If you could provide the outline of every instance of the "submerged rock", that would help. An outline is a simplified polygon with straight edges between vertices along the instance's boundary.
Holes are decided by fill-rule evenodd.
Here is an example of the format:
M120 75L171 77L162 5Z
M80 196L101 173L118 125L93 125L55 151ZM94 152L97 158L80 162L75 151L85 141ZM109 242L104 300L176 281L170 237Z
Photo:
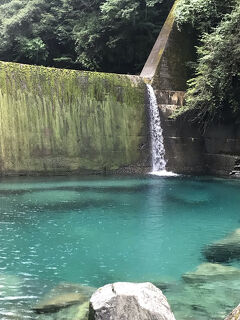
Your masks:
M166 292L168 300L177 319L186 320L191 320L195 319L202 320L210 320L208 319L216 320L223 319L229 311L233 309L233 307L239 303L240 291L240 269L229 266L223 266L219 264L205 263L198 266L198 267L195 271L186 273L182 277L184 281L180 281L175 286L169 288Z
M77 293L67 293L62 295L61 295L48 299L48 298L42 301L33 308L33 310L37 313L51 313L58 312L60 309L65 308L71 306L75 304L79 304L84 302L84 298L81 294Z
M240 259L240 227L228 236L207 246L206 247L203 251L203 253L207 260L211 262L227 262L234 259Z
M66 293L70 293L74 292L76 293L80 293L89 299L96 290L97 288L84 285L76 283L69 283L63 282L61 283L53 289L52 289L51 293L55 295L57 294Z
M193 283L200 282L221 281L227 280L240 279L240 269L233 267L229 266L225 266L215 263L203 263L197 267L196 271L192 272L188 272L181 277L185 280L184 281Z
M118 320L176 320L171 310L166 298L160 290L150 283L120 283L109 284L97 290L92 296L90 300L89 316L89 320L109 320L111 319Z
M71 316L71 320L88 320L89 308L89 301L88 301L84 303L78 307L76 314L72 317Z
M216 286L212 287L207 284L191 286L192 285L186 285L182 287L182 291L178 291L169 293L169 298L168 300L177 319L185 320L187 319L196 320L205 319L203 320L223 319L226 314L226 310L231 310L233 304L236 300L236 295L234 300L233 295L225 297L230 288L225 287L221 289L221 282L215 282Z
M80 305L74 305L67 308L62 309L58 312L54 313L48 313L40 314L37 316L37 320L88 320L89 303L88 301Z
M224 319L226 320L240 320L240 304L227 316L228 317Z
M152 281L150 282L154 284L152 285L154 285L159 289L164 291L168 290L172 287L176 285L176 281L174 281L170 282L170 281L159 280L157 281Z
M210 320L217 320L224 319L227 313L235 307L239 303L240 291L240 279L236 277L234 280L230 280L206 282L198 282L194 283L188 282L179 282L177 286L166 292L167 298L175 315L176 319L187 320Z
M60 310L77 304L81 305L89 301L91 294L97 289L90 287L76 284L62 283L50 291L37 305L32 308L36 313L54 313Z

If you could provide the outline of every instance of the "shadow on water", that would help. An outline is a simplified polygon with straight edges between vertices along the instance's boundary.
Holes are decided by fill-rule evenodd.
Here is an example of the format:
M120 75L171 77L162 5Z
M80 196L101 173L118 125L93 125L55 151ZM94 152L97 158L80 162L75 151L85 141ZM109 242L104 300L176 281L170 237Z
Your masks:
M211 201L211 199L201 199L185 198L180 196L182 195L177 195L171 194L166 196L166 200L172 203L172 205L180 205L185 207L188 206L189 208L193 208L200 205L201 206L208 206Z
M102 199L95 200L91 200L87 199L69 203L70 202L66 202L51 204L47 204L38 205L31 203L20 205L20 207L17 203L14 209L12 204L12 209L7 213L0 212L0 222L24 222L32 221L38 215L43 214L49 215L49 213L54 214L54 218L57 218L57 214L60 214L61 212L65 213L69 211L74 212L80 214L84 211L92 208L97 209L106 208L110 208L114 206L117 206L118 202L117 201Z
M110 192L117 193L130 193L141 192L148 189L149 185L147 183L146 185L132 186L102 186L98 187L90 186L89 187L85 186L81 186L77 187L73 186L57 187L51 187L39 188L35 188L32 190L27 189L19 190L15 189L11 190L7 189L0 189L0 196L14 196L27 194L35 192L42 192L63 191L71 191L80 193L90 191L90 192L105 193L105 192L112 193Z

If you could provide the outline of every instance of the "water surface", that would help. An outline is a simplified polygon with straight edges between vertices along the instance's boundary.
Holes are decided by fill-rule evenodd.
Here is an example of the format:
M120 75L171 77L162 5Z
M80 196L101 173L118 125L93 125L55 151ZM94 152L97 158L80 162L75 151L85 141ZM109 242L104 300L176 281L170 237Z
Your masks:
M172 177L160 177L149 176L131 178L127 177L49 178L16 178L2 179L0 183L0 320L19 319L39 319L30 309L42 296L60 283L79 283L90 286L97 287L116 281L151 281L161 286L169 300L178 320L222 319L238 302L240 290L231 288L234 284L216 283L194 287L185 284L181 277L185 273L193 270L204 261L201 251L204 246L225 236L240 226L240 181L206 178ZM225 298L220 286L227 286L228 299ZM240 267L236 260L233 265Z

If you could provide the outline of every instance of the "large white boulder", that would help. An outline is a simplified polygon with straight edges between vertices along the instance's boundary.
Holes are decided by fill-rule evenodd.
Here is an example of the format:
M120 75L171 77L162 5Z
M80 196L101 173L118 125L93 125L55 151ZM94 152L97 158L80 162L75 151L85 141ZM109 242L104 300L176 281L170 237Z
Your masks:
M131 283L119 282L117 283L109 284L97 290L92 296L90 300L89 316L89 320L175 320L175 318L165 296L163 295L162 291L150 283Z
M240 303L228 316L225 320L240 320Z

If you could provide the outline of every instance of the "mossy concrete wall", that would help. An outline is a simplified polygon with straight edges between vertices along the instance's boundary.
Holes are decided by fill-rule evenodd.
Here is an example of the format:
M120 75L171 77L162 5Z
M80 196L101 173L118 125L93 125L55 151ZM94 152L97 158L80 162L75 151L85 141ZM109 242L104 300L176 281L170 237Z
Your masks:
M144 167L147 154L147 129L145 105L145 86L141 78L122 75L84 72L10 63L0 62L0 174L48 174L101 172L112 171L127 167Z

